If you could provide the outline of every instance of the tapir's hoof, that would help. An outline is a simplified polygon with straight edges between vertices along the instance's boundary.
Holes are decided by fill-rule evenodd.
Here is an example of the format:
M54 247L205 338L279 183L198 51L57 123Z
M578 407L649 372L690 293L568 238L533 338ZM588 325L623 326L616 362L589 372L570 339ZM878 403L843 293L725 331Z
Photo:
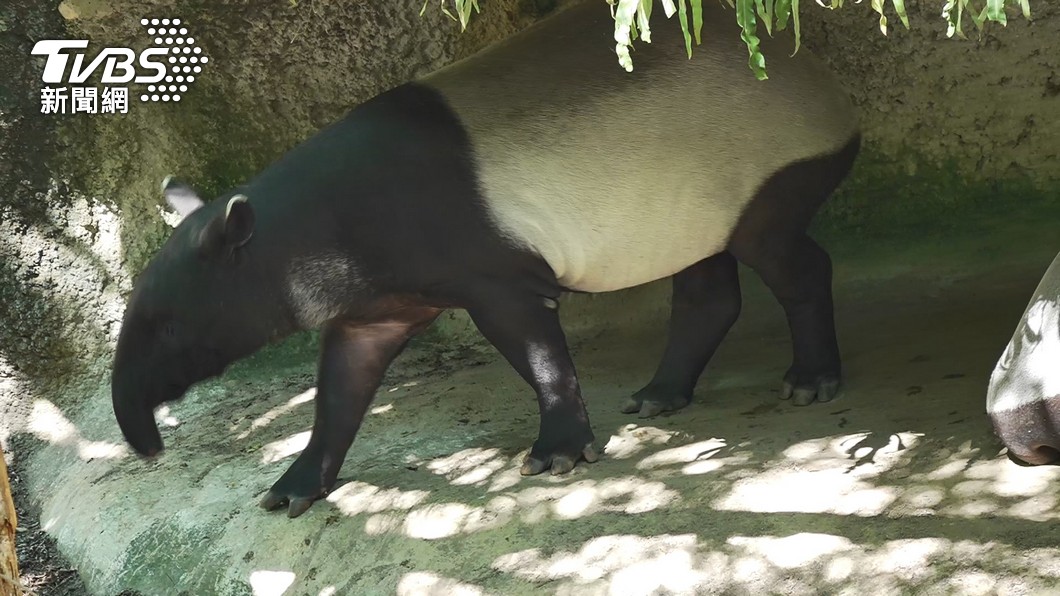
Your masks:
M549 469L553 475L565 474L571 471L579 461L583 460L589 463L595 463L599 458L599 451L592 442L582 448L580 452L573 454L565 454L557 452L553 454L543 456L535 455L532 450L525 458L519 473L526 476L539 474Z
M269 511L275 510L285 506L287 507L287 514L289 518L295 518L306 512L314 502L323 496L313 497L293 497L289 495L283 494L273 489L271 489L262 499L259 504L263 508Z
M691 396L682 394L678 392L649 385L632 395L621 410L625 413L639 413L639 418L650 418L664 412L679 410L689 405L691 401Z
M327 495L329 487L333 485L337 470L325 469L321 463L323 457L319 451L307 448L273 485L259 503L261 507L270 511L286 506L288 517L295 518L306 512L315 501Z
M806 406L816 401L822 403L829 402L837 397L840 387L840 378L837 374L803 375L790 371L784 377L780 393L780 399L786 400L790 399L795 406Z

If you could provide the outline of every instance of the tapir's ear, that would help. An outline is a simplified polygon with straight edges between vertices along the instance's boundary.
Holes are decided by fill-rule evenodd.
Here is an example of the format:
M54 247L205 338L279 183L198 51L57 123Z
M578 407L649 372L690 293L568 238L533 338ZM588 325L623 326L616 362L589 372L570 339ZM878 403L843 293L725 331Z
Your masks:
M173 175L169 175L162 182L161 188L167 202L181 218L183 220L192 213L203 206L204 202L191 187L174 179Z
M253 233L255 220L254 213L246 196L241 194L237 194L229 199L225 212L224 239L225 243L233 248L242 246L249 241Z

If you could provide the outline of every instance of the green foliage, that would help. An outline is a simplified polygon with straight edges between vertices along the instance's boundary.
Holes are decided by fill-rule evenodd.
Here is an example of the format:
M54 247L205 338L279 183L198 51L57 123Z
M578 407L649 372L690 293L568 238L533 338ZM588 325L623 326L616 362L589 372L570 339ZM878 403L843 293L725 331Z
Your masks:
M734 7L741 35L749 53L749 67L758 79L766 79L766 59L760 50L759 21L763 24L767 34L786 29L790 19L794 33L795 53L800 45L799 0L726 0L730 7ZM980 32L986 21L998 22L1003 26L1007 24L1006 8L1017 6L1025 18L1031 19L1029 0L945 0L942 14L948 25L947 35L965 37L962 26L964 12L970 12L972 21ZM607 0L612 6L616 25L615 36L620 66L631 72L633 67L628 48L638 36L650 43L650 31L648 24L652 0ZM661 0L667 19L677 12L686 43L687 54L692 57L692 36L699 45L702 23L702 3L706 0ZM879 26L882 34L888 33L887 0L871 0L872 9L880 15ZM890 0L891 8L905 27L910 28L904 0ZM831 9L838 9L844 5L844 0L817 0L818 5ZM686 15L686 2L690 7L693 17L691 32Z
M794 33L794 55L800 46L799 0L723 0L735 9L741 37L748 49L750 69L758 79L767 79L766 60L760 49L759 22L763 25L768 35L785 30L790 22ZM1007 24L1007 9L1019 10L1025 18L1031 19L1029 0L944 0L942 15L947 24L947 37L967 38L962 27L966 13L980 32L987 21L997 22L1003 26ZM637 38L647 43L651 42L650 19L654 0L605 0L611 5L615 26L616 52L620 66L631 72L633 67L630 49ZM712 0L660 0L667 20L676 13L684 37L687 54L691 58L694 43L700 45L703 20L703 2ZM460 22L462 29L467 27L472 11L479 12L477 0L438 0L439 6L444 14ZM879 28L885 36L888 31L887 0L871 0L871 8L880 15ZM890 0L891 9L905 27L910 28L904 0ZM831 9L841 8L846 0L816 0L820 6ZM425 0L420 15L426 10L431 0ZM456 16L449 9L449 1L455 10Z
M459 22L462 30L466 29L473 9L476 13L480 12L477 0L452 0L456 12L456 16L448 9L447 4L448 0L438 0L439 8L445 15L454 20ZM422 16L430 3L430 0L425 0L420 12L420 16Z

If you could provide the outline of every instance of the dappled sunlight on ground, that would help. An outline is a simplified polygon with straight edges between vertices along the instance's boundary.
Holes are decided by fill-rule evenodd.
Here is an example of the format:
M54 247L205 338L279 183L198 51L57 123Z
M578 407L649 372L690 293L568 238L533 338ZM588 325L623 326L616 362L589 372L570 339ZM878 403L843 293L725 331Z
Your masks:
M247 439L252 433L269 425L282 415L286 414L298 406L312 401L316 394L316 388L314 387L291 398L284 403L273 408L267 412L256 418L249 424L247 428L237 434L236 437L239 440Z
M719 543L693 534L645 536L633 535L612 535L593 538L574 550L547 554L534 547L495 558L492 568L536 583L549 582L551 594L602 594L711 593L737 589L758 593L815 594L826 592L848 594L899 594L915 588L918 593L959 593L963 594L1020 593L1053 585L1060 580L1060 556L1054 550L1021 557L1010 547L989 543L931 538L886 541L878 544L858 544L844 536L806 532L785 536L733 536Z
M1057 509L1057 485L1060 480L1060 467L1027 467L1015 465L1004 457L971 461L968 452L958 452L934 470L923 474L915 474L908 477L909 491L919 488L918 495L923 509L957 517L977 517L982 515L1018 517L1037 521L1056 520L1060 515Z
M727 495L715 503L716 509L769 512L787 511L796 512L826 512L854 515L879 515L897 498L897 491L890 487L877 486L872 480L901 462L903 458L902 452L915 442L915 435L892 434L886 444L876 447L865 445L867 433L807 440L793 445L784 450L780 459L766 463L764 469L753 476L737 480ZM872 461L865 461L870 451L873 455ZM852 466L851 459L862 463Z
M289 457L298 454L305 449L309 442L311 435L311 431L303 431L282 439L268 443L261 448L262 453L261 462L267 464L276 463Z
M711 439L704 441L698 441L690 444L659 451L645 457L635 465L638 470L655 470L670 466L680 465L680 473L687 475L698 475L705 474L719 470L728 465L746 464L749 458L748 454L743 454L731 449L727 449L728 445L724 439Z
M449 456L436 459L427 464L427 469L436 474L444 475L453 485L482 484L491 476L506 466L506 458L499 457L501 450L493 448L489 449L473 448L460 451Z
M808 439L786 445L773 458L762 459L751 447L716 438L693 440L685 433L631 424L620 427L608 442L618 460L629 459L638 475L600 478L532 479L479 505L457 502L433 502L440 494L425 495L410 507L400 507L366 521L368 535L400 533L414 539L453 540L506 527L557 523L600 515L662 514L648 526L630 520L611 526L655 528L672 514L689 533L603 535L589 538L575 548L536 547L512 551L494 558L492 568L559 594L686 594L733 590L792 594L851 593L898 594L914 588L919 592L976 594L1023 593L1060 585L1060 544L1028 551L983 535L984 517L1008 516L1025 520L1025 532L1036 532L1036 522L1056 519L1056 487L1060 469L1022 468L991 452L989 460L968 444L942 449L919 431L880 433L862 431ZM455 486L483 486L514 468L519 461L494 448L472 448L434 459L425 467ZM426 571L406 574L401 593L492 593L484 588ZM683 499L687 484L674 485L678 478L713 473L702 487L721 495L706 506ZM963 518L978 518L975 528L949 530ZM921 529L906 538L904 528L916 518L924 519ZM746 534L746 530L784 527L783 533ZM879 530L859 529L858 518L869 520Z
M399 532L413 538L433 540L494 529L512 523L532 524L546 521L571 520L606 512L632 514L646 513L666 506L678 500L678 493L666 487L663 483L630 477L601 480L581 480L554 486L531 486L520 490L492 496L481 506L457 502L441 502L425 503L428 493L424 491L404 491L374 487L360 483L351 483L343 486L329 497L347 516L363 513L380 513L365 520L365 531L370 535Z
M129 449L124 445L103 441L92 441L84 438L76 426L52 402L42 399L36 399L33 404L27 423L27 430L39 439L53 445L74 448L81 460L88 461L100 459L116 459L130 455Z
M687 592L704 585L709 579L706 573L697 568L697 538L694 534L653 536L603 536L589 540L576 552L561 552L546 556L538 549L529 549L501 556L492 563L495 569L537 582L561 579L566 579L577 585L584 585L603 580L612 583L614 587L621 587L622 593L650 593L654 590L681 591Z
M354 516L366 513L378 513L388 511L407 511L420 504L430 495L429 491L421 490L403 491L395 488L389 489L374 486L367 483L354 481L342 485L330 493L327 499L346 515Z
M425 572L412 572L402 577L398 585L396 593L399 596L428 596L440 595L455 596L480 596L486 593L481 588L452 579L443 577L433 573Z
M351 585L331 579L347 571L386 576L387 594L503 594L529 589L557 594L685 594L727 592L802 594L1020 593L1060 586L1060 543L1048 538L1048 525L1056 521L1060 469L1015 467L982 438L951 437L887 422L852 430L803 423L805 438L782 434L791 423L780 408L736 404L740 413L702 407L708 421L677 416L633 423L620 416L599 416L599 443L606 444L604 459L563 476L520 476L524 438L500 443L479 426L461 422L442 432L420 416L437 395L439 384L423 383L394 401L376 405L360 441L355 442L339 485L304 517L294 521L248 508L237 515L275 530L288 555L269 558L261 550L243 577L254 595L346 594ZM186 496L186 503L215 503L222 518L225 502L244 503L270 484L308 443L314 390L296 389L269 403L256 402L234 417L215 416L218 386L202 390L201 406L161 408L155 413L165 432L175 433L172 449L158 464L205 491ZM52 444L90 446L52 405L40 401L29 426ZM468 415L466 409L450 413L454 418L508 421L514 429L527 424L510 403L481 402L500 409ZM229 453L221 463L184 468L182 461L206 441ZM232 482L228 469L255 470L262 477ZM835 422L830 410L820 410L808 420ZM211 435L219 428L229 430L227 443ZM336 556L346 562L321 572ZM765 430L748 433L753 424L765 424Z
M162 427L177 428L181 423L179 418L172 414L169 405L162 405L155 409L154 415L156 422Z
M670 431L648 426L639 426L635 424L626 424L620 428L616 434L612 435L606 443L604 450L611 459L628 459L652 447L665 445L680 434L675 431Z
M296 574L289 571L282 571L260 570L251 573L249 579L250 586L253 591L253 596L280 596L284 594L296 579Z

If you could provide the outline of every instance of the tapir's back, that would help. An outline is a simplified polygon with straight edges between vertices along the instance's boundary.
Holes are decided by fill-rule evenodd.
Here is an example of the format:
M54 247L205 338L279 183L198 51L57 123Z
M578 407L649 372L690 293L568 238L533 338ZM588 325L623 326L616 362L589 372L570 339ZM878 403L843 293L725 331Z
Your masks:
M515 37L426 77L423 82L441 91L468 130L476 155L480 183L495 222L512 238L543 255L565 287L587 291L607 291L662 278L723 249L740 213L766 178L790 163L837 152L858 133L849 99L830 73L804 50L792 59L790 37L763 41L770 79L757 82L747 65L747 54L732 12L705 2L703 43L688 60L678 23L655 16L651 44L637 43L633 52L634 72L628 73L619 67L613 48L613 22L605 2L587 1L565 9Z

